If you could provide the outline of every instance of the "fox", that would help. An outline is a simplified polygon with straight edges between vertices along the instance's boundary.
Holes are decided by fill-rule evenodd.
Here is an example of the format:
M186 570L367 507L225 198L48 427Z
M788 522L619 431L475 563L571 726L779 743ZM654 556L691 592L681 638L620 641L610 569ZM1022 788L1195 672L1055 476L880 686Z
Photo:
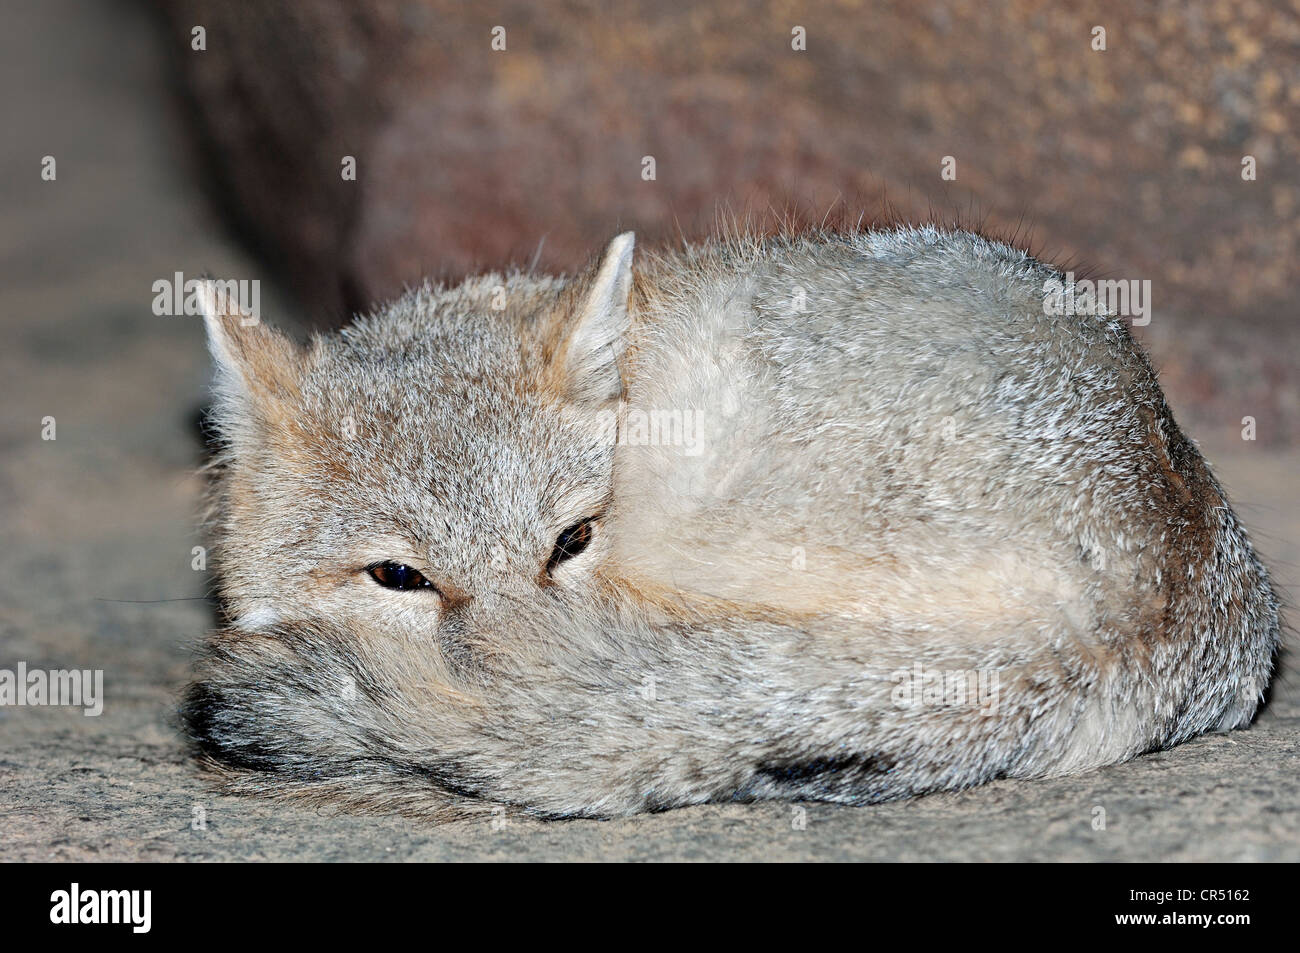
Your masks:
M198 758L227 790L439 819L491 803L542 819L607 818L715 802L807 801L862 805L1010 779L1047 779L1086 772L1252 722L1270 680L1279 643L1279 601L1245 531L1195 445L1178 428L1150 362L1120 314L1067 314L1049 298L1071 292L1070 277L1018 247L963 229L931 225L732 234L636 253L633 233L620 234L579 274L559 278L517 269L415 288L336 331L297 341L205 285L204 319L215 370L212 411L217 437L207 509L221 624L203 643L180 709Z

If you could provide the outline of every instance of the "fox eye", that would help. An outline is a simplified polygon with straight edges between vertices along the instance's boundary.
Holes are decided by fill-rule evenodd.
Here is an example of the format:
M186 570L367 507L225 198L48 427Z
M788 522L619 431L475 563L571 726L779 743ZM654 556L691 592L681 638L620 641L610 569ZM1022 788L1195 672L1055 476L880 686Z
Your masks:
M589 518L578 522L567 528L559 535L546 567L548 573L561 563L581 553L590 543L594 534L594 518Z
M409 566L392 561L387 561L370 566L368 570L372 578L381 585L388 588L403 590L433 588L432 584L420 572Z

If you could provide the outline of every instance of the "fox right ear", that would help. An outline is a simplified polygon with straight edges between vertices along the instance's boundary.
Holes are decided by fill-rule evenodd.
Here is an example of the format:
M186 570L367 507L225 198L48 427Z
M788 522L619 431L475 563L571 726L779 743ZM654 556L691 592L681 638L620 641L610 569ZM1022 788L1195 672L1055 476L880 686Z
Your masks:
M635 236L631 231L615 237L608 245L598 265L574 284L568 307L561 316L561 326L557 329L558 345L552 352L552 370L562 391L568 399L585 403L602 403L617 398L623 389L620 368L629 328L629 299L633 284L632 261Z
M199 288L210 351L217 366L217 388L226 398L275 399L296 392L302 355L300 349L283 334L263 324L258 316L243 309L220 281L204 280Z

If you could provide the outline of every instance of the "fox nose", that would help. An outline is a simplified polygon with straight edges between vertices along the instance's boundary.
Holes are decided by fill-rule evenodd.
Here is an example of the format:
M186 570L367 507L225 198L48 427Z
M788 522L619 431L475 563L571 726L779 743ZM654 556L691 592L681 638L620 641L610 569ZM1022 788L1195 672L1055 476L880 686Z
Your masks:
M438 639L444 657L454 667L472 667L481 661L479 654L485 644L498 640L506 640L521 633L532 633L539 624L533 607L537 599L526 600L517 594L493 589L486 589L473 594L461 593L453 600L444 599L444 608L438 626Z
M466 590L454 584L443 581L435 584L445 611L452 612L459 611L473 600L473 596Z
M535 592L527 583L513 579L495 579L482 582L471 591L465 588L452 587L441 595L445 614L472 625L479 619L497 619L521 613L530 600L529 596Z

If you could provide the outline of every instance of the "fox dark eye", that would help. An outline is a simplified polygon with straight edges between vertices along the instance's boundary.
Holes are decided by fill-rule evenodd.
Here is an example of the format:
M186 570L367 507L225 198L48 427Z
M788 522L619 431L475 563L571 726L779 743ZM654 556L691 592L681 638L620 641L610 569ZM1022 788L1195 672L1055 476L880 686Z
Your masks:
M418 571L409 566L391 561L371 565L368 570L372 578L381 585L393 589L406 590L428 588L433 588L432 584Z
M547 563L547 573L551 572L558 564L579 554L590 544L594 534L594 519L589 518L578 522L565 529L558 537L553 551Z

